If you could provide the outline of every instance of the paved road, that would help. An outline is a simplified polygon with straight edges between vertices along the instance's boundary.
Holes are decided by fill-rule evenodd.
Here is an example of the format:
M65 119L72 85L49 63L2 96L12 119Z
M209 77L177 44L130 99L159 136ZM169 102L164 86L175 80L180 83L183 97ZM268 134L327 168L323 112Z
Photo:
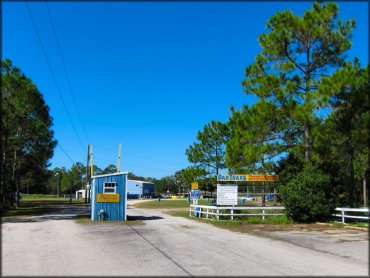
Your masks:
M176 217L171 217L158 210L135 209L129 206L128 214L144 221L141 222L129 221L130 225L112 222L81 224L71 219L73 212L66 210L62 213L2 224L2 276L43 276L107 276L112 275L127 276L246 276L269 275L279 276L294 275L319 275L368 276L368 240L357 237L359 241L353 241L353 245L341 245L341 242L331 242L332 246L327 249L314 248L315 244L299 246L299 242L290 243L285 241L227 231L203 223ZM320 238L303 236L308 240L317 241L316 246L320 246ZM356 248L347 255L344 248Z

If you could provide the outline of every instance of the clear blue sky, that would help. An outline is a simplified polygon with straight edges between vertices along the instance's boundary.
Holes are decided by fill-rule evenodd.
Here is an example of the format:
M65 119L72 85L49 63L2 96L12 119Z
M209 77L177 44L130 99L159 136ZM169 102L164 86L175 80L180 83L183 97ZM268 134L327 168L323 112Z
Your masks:
M288 9L299 15L312 6L311 2L180 2L48 2L54 24L75 98L75 103L66 79L45 2L32 2L28 4L73 123L80 138L80 144L59 95L41 48L24 2L2 2L2 58L9 58L37 85L50 109L54 122L55 137L63 148L75 162L86 163L87 144L93 144L94 163L102 168L111 163L117 164L118 144L122 142L121 170L133 172L138 175L160 178L190 165L184 151L196 141L196 133L212 120L226 121L230 115L230 105L240 109L243 104L252 104L256 99L243 93L241 85L245 67L254 61L255 56L261 50L257 41L258 36L265 32L266 21L276 12ZM339 2L339 19L357 18L357 27L353 33L353 45L349 53L349 59L358 56L363 66L368 64L369 37L368 2ZM70 168L73 162L56 146L51 168L64 166ZM81 113L83 125L77 112Z

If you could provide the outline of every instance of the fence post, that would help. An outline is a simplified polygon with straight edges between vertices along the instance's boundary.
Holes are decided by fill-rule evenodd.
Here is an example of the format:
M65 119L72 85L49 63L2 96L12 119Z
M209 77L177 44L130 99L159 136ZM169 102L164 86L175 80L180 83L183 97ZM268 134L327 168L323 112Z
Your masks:
M206 219L208 219L209 208L207 208Z
M262 210L262 220L265 220L265 210Z
M342 223L345 224L345 213L343 208L341 208L342 214Z
M231 211L231 220L235 219L233 218L233 214L234 210L232 208Z
M217 209L216 213L216 217L218 221L219 219L219 209Z

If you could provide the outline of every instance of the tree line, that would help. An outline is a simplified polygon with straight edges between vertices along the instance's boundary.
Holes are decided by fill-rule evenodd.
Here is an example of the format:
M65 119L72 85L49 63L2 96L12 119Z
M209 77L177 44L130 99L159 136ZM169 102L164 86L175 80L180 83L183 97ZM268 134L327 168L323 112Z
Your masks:
M0 161L0 209L13 205L14 201L14 193L24 187L32 192L36 187L40 191L44 191L47 183L48 173L47 168L49 164L48 160L52 157L54 148L57 142L54 138L54 133L52 129L52 119L49 114L49 108L46 104L41 94L34 83L22 73L20 69L12 65L11 60L7 59L1 61L1 87L0 110L0 144L1 148Z

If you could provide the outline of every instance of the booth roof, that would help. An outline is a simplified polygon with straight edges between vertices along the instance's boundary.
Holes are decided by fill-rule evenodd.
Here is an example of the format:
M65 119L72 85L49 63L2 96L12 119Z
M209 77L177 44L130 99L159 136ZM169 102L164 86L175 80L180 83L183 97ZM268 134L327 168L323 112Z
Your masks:
M119 175L128 174L128 172L120 172L118 173L113 173L109 174L97 175L91 177L92 179L95 178L105 177Z

